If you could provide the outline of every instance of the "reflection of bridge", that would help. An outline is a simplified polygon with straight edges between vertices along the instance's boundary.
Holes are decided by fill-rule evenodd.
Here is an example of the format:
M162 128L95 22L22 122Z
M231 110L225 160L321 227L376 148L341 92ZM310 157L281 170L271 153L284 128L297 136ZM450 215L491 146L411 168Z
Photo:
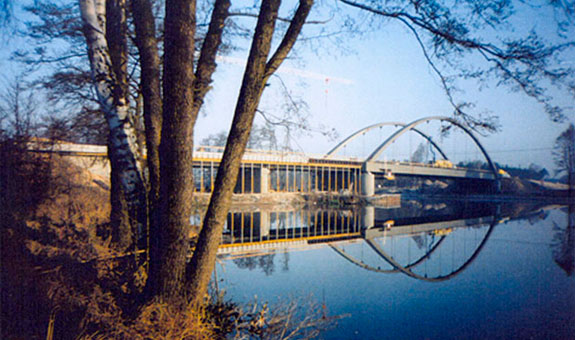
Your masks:
M324 156L313 157L305 154L287 152L247 150L244 156L235 191L239 193L298 192L337 192L358 193L369 196L375 194L376 178L386 178L390 174L401 176L483 180L492 183L497 183L498 178L496 166L473 133L453 119L446 117L427 117L408 124L395 122L371 125L352 134ZM447 123L459 128L477 145L489 167L489 171L479 169L459 168L449 162L445 152L426 134L417 127L429 121L438 121ZM381 161L379 156L399 138L409 132L414 132L425 139L441 156L444 161L427 164L411 162ZM194 154L194 177L196 192L212 192L218 166L222 156L222 147L203 146L197 148ZM392 126L400 128L382 142L365 160L352 157L336 156L337 152L354 140L369 131L382 126ZM101 157L106 155L106 147L60 143L52 150L65 155L74 156L75 159ZM36 150L46 151L37 147Z
M333 210L266 212L242 212L230 213L222 243L218 251L219 255L231 258L261 256L278 251L301 250L329 246L341 256L360 268L379 273L403 273L414 278L427 281L440 281L449 279L460 273L474 261L488 240L498 220L493 215L479 216L465 218L436 211L427 220L436 220L428 223L424 217L419 223L410 223L414 218L405 218L394 221L373 220L373 216L380 215L366 209L354 211L337 211ZM362 248L362 244L368 245L372 252L365 252ZM364 223L371 219L373 223L368 228Z

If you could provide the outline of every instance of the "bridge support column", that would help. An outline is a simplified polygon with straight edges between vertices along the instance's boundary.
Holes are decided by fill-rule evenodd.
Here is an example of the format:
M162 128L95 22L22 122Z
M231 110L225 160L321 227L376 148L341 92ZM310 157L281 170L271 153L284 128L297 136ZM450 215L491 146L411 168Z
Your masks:
M363 206L361 210L361 228L368 229L374 227L375 223L375 207L373 206Z
M270 212L268 211L262 211L264 210L260 211L260 236L265 237L269 236L271 225L270 220Z
M269 192L270 172L269 168L267 168L262 165L261 167L260 174L260 180L259 178L260 184L260 193L267 193Z
M362 192L361 190L362 195L367 196L373 196L375 192L375 176L373 173L369 172L362 172Z

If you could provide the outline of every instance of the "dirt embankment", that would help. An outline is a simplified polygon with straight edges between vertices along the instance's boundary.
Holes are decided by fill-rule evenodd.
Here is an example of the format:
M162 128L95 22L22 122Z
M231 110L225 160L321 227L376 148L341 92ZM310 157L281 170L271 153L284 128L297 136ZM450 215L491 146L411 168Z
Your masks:
M501 186L502 193L505 195L528 196L538 197L563 198L568 198L570 193L568 185L543 181L538 181L527 179L523 179L516 177L511 178L506 178L502 179Z

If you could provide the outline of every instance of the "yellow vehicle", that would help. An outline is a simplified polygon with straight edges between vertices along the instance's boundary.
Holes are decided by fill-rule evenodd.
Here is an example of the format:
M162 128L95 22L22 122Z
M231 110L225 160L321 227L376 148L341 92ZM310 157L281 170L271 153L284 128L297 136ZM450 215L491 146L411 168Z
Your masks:
M452 162L448 160L437 160L432 164L436 167L445 168L454 168L454 166Z
M388 220L384 222L384 225L387 230L391 229L392 227L395 223L395 221L393 220Z
M394 175L391 171L387 171L384 176L385 179L390 180L395 180L395 176Z
M498 173L502 178L509 178L511 177L509 173L502 169L500 169L499 168Z
M451 233L455 229L451 228L447 228L445 229L438 229L434 230L434 234L438 236L445 236Z

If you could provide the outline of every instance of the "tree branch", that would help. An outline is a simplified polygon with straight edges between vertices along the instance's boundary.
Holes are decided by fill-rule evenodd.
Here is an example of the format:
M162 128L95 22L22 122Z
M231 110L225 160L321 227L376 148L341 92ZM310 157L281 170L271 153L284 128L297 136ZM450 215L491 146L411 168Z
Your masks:
M258 17L258 15L254 13L244 12L230 12L229 17L236 16L240 16L256 18ZM333 16L328 19L324 20L315 20L307 21L303 24L312 24L317 25L326 24L330 22L333 18ZM293 19L278 17L277 20L282 22L291 23Z
M448 12L437 13L437 9L427 10L418 2L412 2L416 15L412 15L403 9L401 11L378 9L350 0L338 0L345 4L381 16L398 20L408 27L415 36L420 46L424 48L423 43L419 36L416 27L431 34L435 47L440 49L444 42L460 50L468 50L478 52L486 62L495 66L489 71L500 70L503 75L503 81L510 80L518 85L523 92L544 105L547 112L555 122L564 119L561 108L550 104L551 97L545 96L545 89L535 84L535 80L544 78L554 82L566 77L573 72L571 68L548 69L548 60L553 56L567 49L575 46L573 41L548 47L540 41L533 32L525 39L503 42L503 46L498 46L467 37L468 28L450 17ZM441 79L444 90L449 88L445 78L434 64L429 54L423 51L428 62ZM455 105L449 90L447 92L450 103L459 111L459 105ZM462 115L467 119L471 118L474 123L481 122L468 115Z
M313 0L300 0L299 5L287 31L276 51L266 65L264 77L264 83L276 71L285 59L295 43L300 33L313 4Z
M225 21L229 15L228 11L231 4L229 0L216 0L208 30L202 46L196 70L194 85L194 103L197 107L201 106L206 93L209 91L209 85L212 81L211 77L216 69L216 65L215 61L218 50L222 40L222 35Z

